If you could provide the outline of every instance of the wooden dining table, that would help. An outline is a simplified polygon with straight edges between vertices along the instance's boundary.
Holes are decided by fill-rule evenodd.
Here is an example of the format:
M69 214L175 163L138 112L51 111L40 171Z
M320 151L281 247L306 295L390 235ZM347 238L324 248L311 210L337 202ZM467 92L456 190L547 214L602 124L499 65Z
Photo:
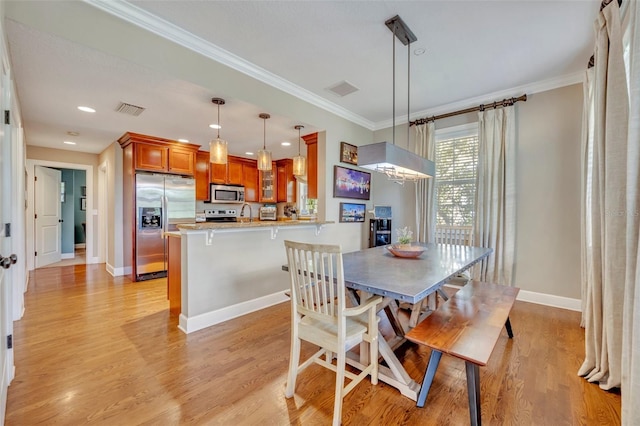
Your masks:
M422 246L426 250L417 258L399 258L390 253L385 246L381 246L343 254L343 262L345 285L351 290L352 300L357 304L360 298L366 298L370 295L379 295L384 297L383 305L395 334L391 339L379 339L379 353L387 365L379 365L379 379L384 382L399 389L402 395L417 401L420 386L408 374L395 354L393 349L404 340L404 333L408 330L397 317L397 302L404 302L418 304L430 295L437 292L444 295L442 288L447 281L489 256L494 251L489 248L444 244L413 244ZM361 350L357 360L353 356L347 361L356 367L366 363L366 351Z

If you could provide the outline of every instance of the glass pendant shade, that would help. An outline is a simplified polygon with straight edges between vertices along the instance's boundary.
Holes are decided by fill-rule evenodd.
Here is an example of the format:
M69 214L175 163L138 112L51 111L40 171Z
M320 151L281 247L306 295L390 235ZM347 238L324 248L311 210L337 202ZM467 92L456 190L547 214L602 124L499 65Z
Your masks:
M228 156L227 141L218 138L209 142L210 162L216 164L226 164L228 160Z
M257 158L257 169L260 171L268 171L272 170L272 159L271 152L266 150L266 120L270 118L270 114L262 113L258 115L263 121L263 148L258 151Z
M258 170L263 171L267 171L272 170L272 161L271 152L264 149L258 150L257 159L257 166Z
M303 156L300 155L293 157L293 175L296 176L305 176L306 174L306 158Z
M225 100L221 98L212 98L212 103L217 104L217 125L218 133L216 139L209 142L210 163L217 164L226 165L228 161L228 146L227 141L220 138L220 131L219 133L220 125L220 105L225 105Z
M298 142L298 155L293 158L293 176L306 176L306 158L301 155L300 151L301 139L300 135L301 129L305 127L301 125L297 125L293 127L298 131L299 135Z

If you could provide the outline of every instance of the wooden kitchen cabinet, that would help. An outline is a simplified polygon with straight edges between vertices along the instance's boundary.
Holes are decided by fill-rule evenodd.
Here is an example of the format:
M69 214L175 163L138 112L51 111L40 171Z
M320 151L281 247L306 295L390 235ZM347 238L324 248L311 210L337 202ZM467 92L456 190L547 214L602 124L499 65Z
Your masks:
M237 185L243 185L243 172L242 170L243 162L241 157L228 156L228 162L226 165L216 164L210 164L211 176L211 183Z
M192 177L195 173L196 153L199 147L198 145L188 144L181 143L167 139L128 132L123 135L118 141L123 149L130 145L133 145L132 156L133 166L136 171L145 171L178 174Z
M210 157L209 152L203 151L198 151L196 154L195 179L196 183L196 200L203 201L208 201L210 198L210 179L209 175L210 165L209 161Z
M175 147L169 147L168 152L168 172L177 174L194 176L195 172L196 152L190 149L183 149L180 145Z
M258 202L259 198L258 183L258 173L256 161L248 160L243 165L243 181L245 189L245 201L250 202Z
M308 198L313 199L318 199L318 168L317 161L318 163L317 144L318 136L317 132L309 135L302 136L302 138L305 142L307 146L307 172Z
M275 162L273 162L271 170L267 171L259 171L259 180L258 184L259 194L259 202L271 203L275 203L277 200L277 167Z
M282 159L277 161L276 160L277 170L277 201L279 202L296 203L296 179L293 173L293 159Z
M137 143L135 146L135 168L138 170L142 170L166 172L167 170L168 147L143 143Z
M243 185L243 163L240 158L234 157L229 157L228 162L227 179L227 183L233 185Z

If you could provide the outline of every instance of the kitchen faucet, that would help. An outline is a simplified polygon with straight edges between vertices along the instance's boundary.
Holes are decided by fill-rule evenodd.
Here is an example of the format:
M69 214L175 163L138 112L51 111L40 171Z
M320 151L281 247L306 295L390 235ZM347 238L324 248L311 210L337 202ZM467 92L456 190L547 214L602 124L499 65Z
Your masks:
M240 217L244 217L244 208L248 206L249 208L249 222L252 222L252 211L251 207L248 203L244 202L241 208L240 215Z

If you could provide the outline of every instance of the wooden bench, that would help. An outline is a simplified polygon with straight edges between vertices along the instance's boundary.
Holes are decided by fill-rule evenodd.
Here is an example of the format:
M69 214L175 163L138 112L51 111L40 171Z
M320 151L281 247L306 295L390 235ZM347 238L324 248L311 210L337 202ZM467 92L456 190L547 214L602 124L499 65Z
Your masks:
M510 311L520 289L511 287L476 281L470 281L434 312L405 335L408 340L432 348L431 354L418 397L417 406L423 408L441 357L443 353L465 360L471 425L481 425L481 416L479 366L485 366L499 338L502 327L506 327L509 338L513 337L509 316Z

